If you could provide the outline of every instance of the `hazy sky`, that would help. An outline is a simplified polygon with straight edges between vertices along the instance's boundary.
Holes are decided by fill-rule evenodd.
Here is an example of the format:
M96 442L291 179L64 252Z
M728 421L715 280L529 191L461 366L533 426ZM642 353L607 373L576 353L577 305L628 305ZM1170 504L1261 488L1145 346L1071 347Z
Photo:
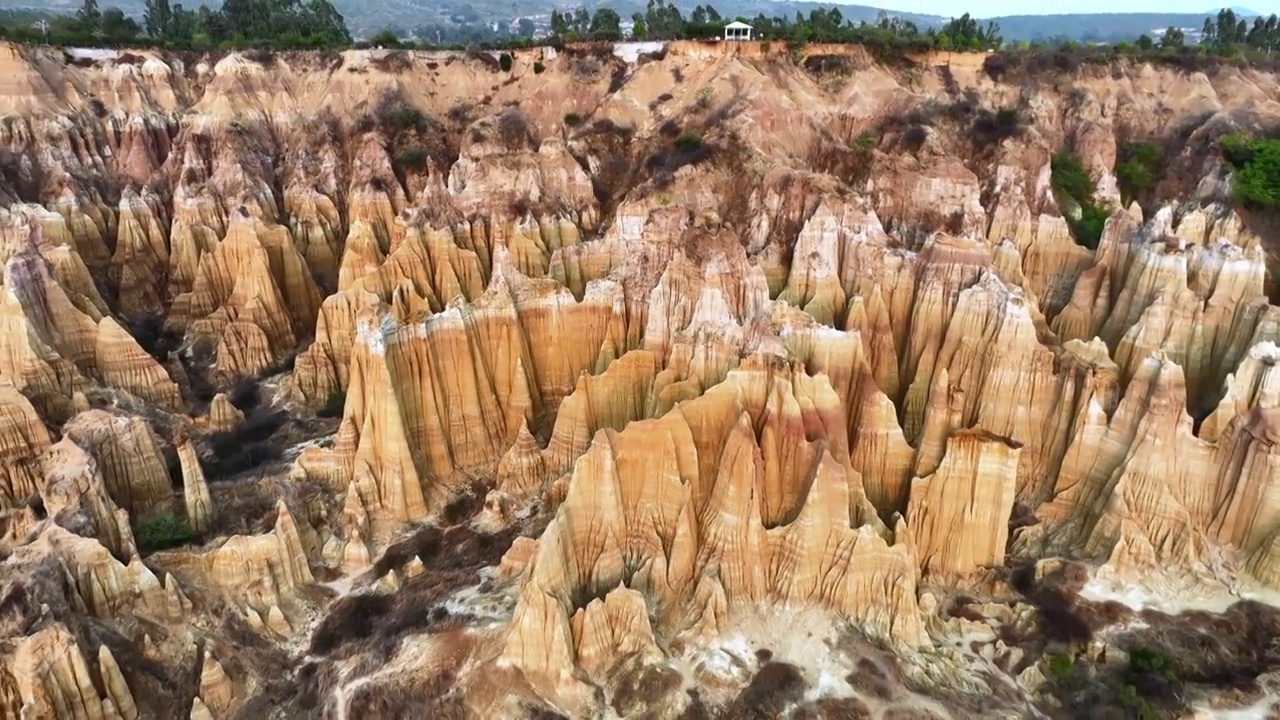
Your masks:
M852 0L852 4L864 4L902 11L945 16L957 16L966 12L983 17L1023 14L1083 13L1148 12L1183 13L1207 13L1212 9L1215 14L1217 8L1212 1L1198 0L1076 0L1064 5L1032 4L1022 0L866 0L862 2ZM1236 5L1264 14L1280 11L1280 4L1243 2Z

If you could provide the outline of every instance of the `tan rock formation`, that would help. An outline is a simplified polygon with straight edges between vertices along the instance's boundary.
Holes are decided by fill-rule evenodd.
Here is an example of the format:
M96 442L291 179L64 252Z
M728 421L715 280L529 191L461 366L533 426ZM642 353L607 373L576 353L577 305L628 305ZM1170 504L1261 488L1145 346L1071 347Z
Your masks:
M924 575L939 578L956 578L970 575L983 568L1002 566L1007 542L1007 524L1014 501L1020 447L1016 443L981 432L960 431L949 436L943 460L931 475L913 480L907 512L908 527Z
M354 480L367 509L377 509L400 521L419 518L467 474L492 467L512 443L523 425L558 406L583 372L601 369L628 344L623 313L602 287L579 302L551 281L532 281L510 269L501 253L492 283L474 305L459 300L421 324L398 324L369 310L361 319L342 424L331 451L307 448L298 461L307 474L339 488ZM434 406L435 414L421 411Z
M162 562L165 568L172 571L183 583L220 596L224 602L244 612L251 611L262 620L268 617L273 630L282 625L281 605L293 603L302 589L315 582L294 518L283 501L278 504L276 523L273 530L265 534L252 536L236 535L221 541L214 547L198 552L169 554ZM287 631L277 634L292 635L287 622L283 626Z
M251 217L243 207L229 215L225 238L199 258L189 290L175 298L167 324L174 329L185 329L193 338L214 344L218 371L229 376L253 375L267 368L296 346L298 338L306 334L321 302L314 282L285 227L267 224Z
M846 621L897 655L891 696L867 704L872 717L945 706L901 693L907 687L981 698L989 715L1026 713L1056 681L1046 662L1005 641L1039 632L1034 609L1006 604L1013 591L985 568L1064 554L1136 593L1280 584L1280 515L1277 510L1280 311L1264 297L1277 266L1271 236L1231 208L1233 171L1216 144L1223 135L1280 118L1280 81L1265 67L1223 64L1207 74L1119 57L1103 72L1061 73L975 53L915 53L890 66L860 47L674 43L635 59L636 47L512 50L510 71L488 56L358 49L334 54L232 52L213 57L0 45L0 460L0 546L7 575L30 587L0 641L0 716L229 718L293 673L327 691L310 704L282 698L281 716L377 714L404 689L446 686L472 716L648 714L675 718L699 703L731 702L768 648L804 668L806 699L863 692ZM239 431L246 415L217 390L270 371L260 397L289 421L251 445L283 455L220 491L221 523L196 452L203 434ZM156 431L176 442L188 520L206 544L138 556L129 521L177 506ZM1157 193L1169 205L1121 207L1115 160L1132 137L1167 141L1180 134ZM1076 243L1071 203L1054 195L1053 154L1075 151L1110 213L1096 251ZM365 604L391 609L365 618L373 643L316 625L319 615ZM807 645L787 626L796 610L841 620L837 634ZM1016 104L1017 129L992 141L982 123ZM337 638L338 648L308 647L305 669L283 664L306 638ZM679 690L640 709L613 702L669 685ZM116 642L141 647L149 671L139 674ZM430 595L430 616L402 625L407 607ZM955 590L987 597L951 618ZM680 152L674 128L703 138L698 152ZM337 432L309 410L342 405ZM188 401L212 398L205 418L184 417Z
M223 716L229 711L234 700L234 687L222 666L212 654L206 654L201 670L199 690L197 701L205 707L211 717ZM193 706L193 718L196 711Z
M49 448L42 458L42 473L39 483L40 496L50 517L59 525L79 534L97 538L102 544L122 557L130 557L135 551L126 513L118 508L110 494L97 462L88 452L67 437Z
M53 625L24 639L6 659L9 672L15 679L21 697L23 717L67 717L94 720L136 720L139 716L131 694L110 651L103 646L92 666L73 636L61 625ZM105 696L95 687L95 669L106 689Z
M217 393L210 404L207 420L207 427L212 432L229 432L238 427L244 420L244 414L233 405L225 393Z
M75 417L63 427L64 435L89 452L95 459L104 479L111 498L121 507L136 515L144 512L170 498L173 491L167 468L156 437L149 424L141 418L113 415L103 410L91 410Z
M212 529L212 524L215 514L213 503L197 453L190 439L182 436L177 443L177 452L181 467L184 496L188 522L192 530L200 535Z
M0 381L0 509L13 507L36 494L42 472L39 457L51 443L48 432L30 402L9 382Z
M586 618L570 624L580 598L604 596L612 587L644 587L660 627L681 628L688 637L713 636L738 605L768 600L828 606L859 621L868 631L907 645L925 642L914 591L917 573L913 551L889 540L862 492L861 480L837 445L806 439L803 428L843 427L830 385L755 357L746 368L731 372L725 382L657 420L635 422L621 432L602 431L575 467L568 494L530 562L504 656L538 686L555 693L577 660L576 647L592 648L603 641L572 633L592 626ZM719 570L711 574L703 563L715 556ZM622 560L637 553L644 559L639 565Z

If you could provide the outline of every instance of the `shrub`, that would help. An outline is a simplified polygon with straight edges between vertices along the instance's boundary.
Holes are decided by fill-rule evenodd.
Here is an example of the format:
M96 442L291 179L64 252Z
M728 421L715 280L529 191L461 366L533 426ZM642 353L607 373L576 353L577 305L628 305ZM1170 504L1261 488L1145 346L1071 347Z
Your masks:
M878 144L878 139L875 134L869 131L865 131L856 139L856 147L861 150L869 150L875 148Z
M1132 674L1151 674L1171 678L1175 676L1173 664L1169 658L1157 650L1146 647L1134 648L1129 657L1129 669Z
M1090 249L1096 248L1100 240L1109 212L1106 208L1096 205L1094 200L1095 184L1085 169L1081 160L1077 155L1067 152L1061 152L1054 155L1051 161L1051 185L1060 206L1066 209L1076 204L1079 208L1078 217L1069 219L1076 242Z
M709 87L703 87L698 92L695 104L699 110L705 110L709 108L713 97L713 90Z
M1054 155L1051 161L1051 178L1054 191L1066 195L1080 203L1083 199L1091 198L1095 190L1094 183L1084 168L1081 159L1077 155L1067 152L1061 152Z
M1064 653L1050 655L1048 666L1051 675L1056 678L1064 678L1071 674L1074 664L1074 659L1070 654Z
M504 72L510 72L513 65L513 57L508 53L502 53L499 58L499 65Z
M545 65L540 61L535 61L533 64L533 70L535 74L542 74L545 70Z
M569 112L564 115L563 120L565 125L571 127L578 127L582 122L582 118L577 112Z
M346 397L345 393L340 391L336 391L329 394L324 405L317 412L317 416L329 418L332 417L340 417L345 407Z
M192 542L196 537L186 520L169 513L162 513L136 523L133 530L136 545L140 551L157 551L180 546Z
M683 153L691 152L701 148L703 142L701 136L696 133L690 132L685 132L677 137L673 143L674 147L678 152Z
M404 130L412 129L418 126L423 117L420 111L411 107L403 106L392 111L389 118L392 124L397 128Z
M902 142L909 152L915 153L919 151L923 146L928 137L928 130L926 125L922 124L911 124L905 131L902 136Z
M1000 109L993 113L985 109L978 111L973 121L971 135L975 144L981 147L993 145L1020 134L1022 130L1022 119L1021 114L1017 108L1006 107Z
M1251 140L1247 135L1237 133L1223 136L1217 141L1224 158L1237 169L1244 167L1252 157Z
M1105 208L1091 204L1081 205L1081 218L1074 223L1073 228L1076 241L1090 249L1096 249L1099 243L1107 221L1111 213Z
M261 409L250 413L242 424L233 430L214 434L209 438L212 455L203 462L206 478L210 480L225 477L255 468L265 463L279 459L282 454L281 448L270 440L284 424L285 419L283 413L266 411Z
M525 146L528 142L530 135L528 120L518 108L513 107L504 110L497 120L498 139L510 150L515 150Z
M1254 139L1238 135L1230 135L1219 139L1219 145L1224 157L1236 169L1233 180L1233 198L1238 205L1256 209L1280 209L1280 140Z
M232 405L243 412L251 412L260 406L261 398L260 389L257 381L252 378L243 378L234 385L228 397Z
M725 717L744 718L769 718L780 717L788 706L796 703L803 699L806 684L803 675L796 666L786 663L771 661L766 663L759 669L750 682L727 708Z
M1160 179L1164 163L1164 150L1160 145L1149 142L1123 143L1119 149L1115 173L1122 200L1126 204L1140 197L1145 197L1154 190Z
M399 168L406 170L416 170L420 171L425 169L429 155L426 149L416 144L399 149L394 158L395 165Z

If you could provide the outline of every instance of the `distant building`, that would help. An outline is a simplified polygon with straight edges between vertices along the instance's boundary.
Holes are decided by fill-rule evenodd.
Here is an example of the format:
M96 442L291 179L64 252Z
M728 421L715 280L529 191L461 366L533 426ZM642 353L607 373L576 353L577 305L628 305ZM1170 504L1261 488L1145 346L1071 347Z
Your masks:
M752 39L752 35L753 29L751 25L739 21L735 21L727 24L724 28L723 40L728 41L748 41Z

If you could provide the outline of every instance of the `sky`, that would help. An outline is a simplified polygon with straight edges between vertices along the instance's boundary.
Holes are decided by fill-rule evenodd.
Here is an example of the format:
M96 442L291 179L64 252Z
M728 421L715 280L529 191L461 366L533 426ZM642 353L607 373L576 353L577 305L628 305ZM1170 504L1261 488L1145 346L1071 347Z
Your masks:
M1083 13L1124 13L1143 12L1215 14L1218 6L1207 0L1076 0L1064 5L1031 4L1023 0L862 0L835 0L852 4L871 5L899 11L942 16L958 16L966 12L979 17L1026 14ZM1280 3L1274 2L1248 2L1237 5L1262 14L1280 13Z

